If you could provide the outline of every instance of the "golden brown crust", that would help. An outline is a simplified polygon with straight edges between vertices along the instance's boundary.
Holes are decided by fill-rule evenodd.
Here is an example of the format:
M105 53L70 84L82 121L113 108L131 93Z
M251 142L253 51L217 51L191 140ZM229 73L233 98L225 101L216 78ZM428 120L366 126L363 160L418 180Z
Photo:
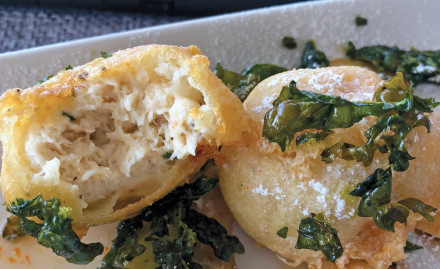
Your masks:
M377 153L373 165L366 167L352 161L337 160L330 164L322 163L320 154L326 148L340 141L358 145L366 142L365 132L374 122L374 117L369 117L349 128L335 130L336 134L319 143L306 143L283 153L275 143L270 143L260 135L260 140L247 146L238 148L226 146L222 148L223 163L219 164L220 186L226 202L237 221L244 230L258 242L279 254L282 258L290 260L290 265L297 266L303 262L307 262L310 268L387 268L392 262L405 258L403 250L407 233L413 230L415 223L421 219L410 216L407 226L395 224L396 233L383 231L377 228L371 219L358 217L354 214L360 200L348 194L358 183L362 181L377 168L385 168L389 164L385 155ZM286 85L292 80L296 80L298 89L339 96L349 100L371 100L374 92L382 83L381 79L373 72L357 67L330 67L332 68L295 70L276 75L260 83L249 96L244 104L246 111L258 124L258 133L262 133L264 115L272 107L272 103L279 94L282 86ZM424 167L432 164L426 159L431 158L438 164L439 152L435 153L434 143L440 133L439 128L434 128L428 136L423 128L416 128L417 139L413 134L409 139L409 151L417 159L410 162L410 170L403 173L393 173L393 201L409 197L420 198L438 207L438 195L432 195L440 190L437 183L432 182L436 168ZM345 251L343 255L334 265L326 261L320 252L295 249L299 220L311 213L325 213L337 231ZM276 232L286 225L289 229L288 237L284 239L277 236ZM419 158L426 143L432 146L432 152ZM431 118L434 127L437 123L438 109ZM408 190L404 187L408 181L412 181L411 185L419 185ZM428 176L424 182L414 181L415 177L419 178ZM426 191L430 184L435 190Z
M6 201L10 202L17 198L29 199L42 192L44 199L52 197L60 198L64 205L72 207L72 215L76 224L85 225L94 225L123 219L159 199L177 186L188 180L188 176L199 169L207 160L215 155L219 146L224 144L237 145L244 144L254 136L252 123L244 111L240 100L209 70L209 61L196 46L190 46L186 48L161 45L148 45L116 52L109 58L99 58L85 65L69 70L59 72L56 76L42 84L24 90L12 88L0 97L0 133L4 152L2 162L1 188ZM103 199L85 206L81 198L81 191L75 184L63 178L63 171L58 175L50 175L51 181L36 181L32 179L36 172L30 162L25 142L29 139L29 134L38 126L56 129L60 119L60 111L75 111L79 98L88 92L90 87L104 81L118 77L123 85L125 75L133 77L145 66L156 66L160 68L162 61L179 68L188 80L184 83L202 93L206 109L194 109L187 114L198 123L198 132L203 132L203 139L197 143L197 155L174 161L170 172L170 178L161 182L160 178L149 184L141 184L130 189L137 195L123 194L110 205L109 199ZM160 75L150 76L149 80L165 84L167 79L171 81L174 77L166 78Z

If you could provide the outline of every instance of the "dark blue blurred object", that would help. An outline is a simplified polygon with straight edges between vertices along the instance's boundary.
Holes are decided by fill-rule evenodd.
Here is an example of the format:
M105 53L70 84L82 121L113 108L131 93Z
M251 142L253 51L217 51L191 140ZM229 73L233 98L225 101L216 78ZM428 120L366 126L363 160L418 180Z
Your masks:
M7 5L38 6L43 7L66 8L82 8L127 11L132 11L154 13L179 14L201 14L214 14L238 11L276 5L298 2L308 0L220 0L216 0L212 1L206 0L0 0L0 4Z

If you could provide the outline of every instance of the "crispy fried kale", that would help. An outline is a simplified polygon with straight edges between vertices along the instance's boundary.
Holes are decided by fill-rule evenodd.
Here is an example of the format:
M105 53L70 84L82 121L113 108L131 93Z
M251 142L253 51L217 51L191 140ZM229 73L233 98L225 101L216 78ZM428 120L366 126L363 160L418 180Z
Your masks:
M239 97L242 103L259 82L271 76L282 72L287 71L287 69L273 64L258 64L252 65L246 68L239 74L229 70L223 68L223 66L219 63L215 66L214 72L231 91Z
M340 97L315 93L308 91L300 91L293 80L289 85L282 88L280 95L273 103L274 107L266 113L264 120L263 136L269 139L269 141L277 143L283 151L290 146L290 142L298 132L309 129L324 130L328 130L338 128L347 128L369 115L380 116L393 111L400 114L409 112L414 106L412 91L412 87L406 87L405 98L394 102L352 102ZM396 84L393 79L389 84L384 85L390 88ZM419 98L423 104L429 106L430 100L425 103L424 99ZM381 123L377 126L382 126L387 123ZM365 134L372 136L373 134Z
M198 242L210 245L219 259L229 261L235 253L240 254L245 252L243 246L236 237L227 235L227 231L217 221L202 214L191 208L193 202L214 188L218 181L217 177L208 179L203 176L198 178L193 182L177 188L163 198L143 209L142 213L134 218L123 221L118 228L118 234L109 253L104 257L101 269L125 269L125 263L144 252L145 246L140 243L138 232L143 227L149 227L149 231L144 240L151 243L155 263L161 268L202 268L199 264L192 261L195 246Z
M146 247L138 243L138 234L140 229L142 229L143 225L142 216L137 216L135 217L124 220L118 225L117 230L117 236L112 242L112 247L102 260L100 269L125 269L124 264L130 261L136 257L140 255L145 251Z
M8 217L2 231L2 237L7 240L13 240L17 237L26 235L26 232L24 232L22 226L22 222L20 218L17 216L13 215L9 217Z
M375 68L377 72L385 73L389 75L393 75L397 72L401 72L404 74L407 81L411 81L415 85L432 80L440 75L440 50L434 51L420 51L412 47L409 51L401 50L397 46L391 47L381 45L359 48L361 49L356 49L353 43L349 42L346 49L346 55L352 59L364 61L372 64Z
M315 43L312 39L306 43L301 59L301 62L299 66L299 68L310 68L312 69L324 67L328 67L330 63L329 62L323 51L317 50Z
M327 261L335 262L343 253L343 248L341 243L337 235L337 230L331 226L329 222L325 218L322 214L316 215L312 213L310 217L307 217L301 220L298 232L298 239L295 247L298 249L310 249L316 251L321 251L324 255Z
M59 199L53 198L46 200L43 199L41 193L31 200L24 200L20 198L10 204L6 204L8 211L21 219L23 232L37 238L37 242L42 245L53 250L56 254L65 258L68 262L78 264L88 264L97 256L103 252L103 246L99 243L83 244L77 235L73 230L71 224L72 220L69 215L70 208L62 207ZM29 219L30 217L35 217L41 220L41 224Z

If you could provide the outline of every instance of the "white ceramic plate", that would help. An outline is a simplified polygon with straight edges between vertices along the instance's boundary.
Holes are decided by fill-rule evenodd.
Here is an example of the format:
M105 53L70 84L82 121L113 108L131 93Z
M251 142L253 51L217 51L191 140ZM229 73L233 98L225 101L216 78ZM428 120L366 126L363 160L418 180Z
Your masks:
M210 59L213 67L219 61L226 68L238 71L252 63L273 63L290 68L297 66L305 42L311 39L315 40L318 48L324 51L330 59L343 57L345 44L350 40L357 46L378 45L376 44L395 45L407 49L411 46L421 49L440 49L440 36L438 29L440 22L440 0L362 0L354 1L342 0L302 3L208 18L69 42L4 54L0 54L0 90L18 87L24 88L30 86L47 75L55 73L69 64L73 66L83 64L98 56L100 51L109 52L144 44L155 43L182 45L198 45ZM77 266L69 264L46 249L28 240L19 240L13 243L0 239L0 268L43 268L95 268L99 266L99 259L87 266ZM246 246L246 254L236 258L238 268L288 268L276 260L275 255L264 248L258 250L251 241L236 225L234 229ZM408 259L412 268L440 268L439 247L435 246L428 250L420 251L410 255ZM114 224L103 227L94 228L86 238L88 242L101 241L108 247L114 235ZM293 36L297 40L298 48L294 50L287 50L280 45L283 36ZM358 15L368 18L368 26L356 27L353 19ZM0 223L5 219L5 209L0 207ZM432 241L413 237L413 242Z

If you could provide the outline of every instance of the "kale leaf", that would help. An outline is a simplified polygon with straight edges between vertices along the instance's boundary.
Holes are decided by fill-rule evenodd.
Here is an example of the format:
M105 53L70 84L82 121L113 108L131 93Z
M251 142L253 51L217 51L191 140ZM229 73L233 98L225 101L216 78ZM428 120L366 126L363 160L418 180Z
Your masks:
M307 217L301 220L298 232L298 239L295 247L298 249L310 249L316 251L320 250L328 261L334 262L341 256L343 252L343 248L341 243L337 235L337 230L331 226L329 222L325 220L322 215L316 215L312 213L310 217Z
M76 118L70 114L64 111L63 112L62 110L61 115L66 117L70 119L68 120L75 121L76 119Z
M370 115L379 116L392 111L397 111L400 113L406 113L411 109L413 101L411 88L408 89L406 96L403 100L396 102L351 102L340 97L316 93L308 91L300 91L296 86L295 81L291 81L289 85L282 88L280 95L273 103L274 107L267 112L264 118L263 136L269 139L270 142L275 142L280 146L283 151L290 146L290 143L296 133L307 129L326 130L337 128L348 128L365 117Z
M312 69L324 67L328 67L330 64L327 58L323 52L316 49L315 41L311 40L306 43L301 59L301 62L299 66L299 68L310 68Z
M365 181L359 184L350 194L350 195L358 197L362 197L358 207L358 215L362 217L369 217L373 216L379 207L390 202L391 200L392 184L392 175L391 168L384 170L379 168L375 170L375 172L365 179Z
M7 240L13 240L18 236L22 236L27 234L23 231L22 224L22 220L17 216L13 215L9 217L8 217L5 225L2 232L2 237Z
M228 235L226 229L214 219L206 216L192 209L188 210L188 211L184 221L197 235L197 239L202 243L210 245L213 249L216 256L218 258L225 261L229 261L235 253L240 254L244 254L244 247L240 242L237 237Z
M404 248L404 252L406 253L421 249L423 249L423 246L418 245L410 242L408 241L406 241L406 244Z
M377 226L382 229L394 232L394 222L406 223L407 218L410 210L419 214L432 223L434 219L431 213L435 213L437 209L425 204L418 199L413 198L409 198L399 201L395 204L391 203L392 181L392 177L391 166L385 170L379 168L363 182L358 185L350 194L351 196L362 197L358 207L358 215L362 217L372 217Z
M46 200L43 199L41 193L34 198L26 201L20 198L10 204L6 204L8 211L21 219L23 231L32 236L37 238L38 243L53 250L56 254L65 258L68 262L78 264L88 264L97 256L103 252L103 248L102 244L98 243L85 244L81 242L79 238L73 230L71 224L72 220L69 215L70 208L64 207L60 207L61 203L59 199L53 198ZM42 221L42 224L30 220L29 217L36 217Z
M394 232L394 222L406 223L407 218L409 214L408 208L404 206L399 204L387 203L377 208L373 215L373 219L376 225L381 229L389 231Z
M146 248L142 245L138 243L138 234L139 230L143 228L142 216L136 216L136 217L123 220L117 227L117 236L112 242L112 246L108 253L103 258L100 269L125 269L124 263L130 261L144 252Z
M420 51L412 48L408 51L401 50L397 47L390 47L378 45L356 49L352 42L349 42L346 50L346 55L353 59L364 61L373 64L377 72L382 72L393 75L397 72L404 72L406 81L412 81L416 85L433 79L440 74L440 50L434 51Z
M277 235L282 238L284 239L287 238L288 231L288 227L286 226L282 228L281 228L277 231Z
M424 218L430 222L434 222L434 217L430 214L437 211L437 209L431 206L424 204L421 200L413 198L409 198L402 200L398 201L399 204L403 205L414 212L419 214L424 217Z
M104 52L106 51L101 51L100 54L101 57L105 59L108 58L112 56L112 53Z
M186 224L180 219L182 216L177 220L178 237L173 240L159 238L155 239L152 239L152 244L155 262L159 264L159 268L181 268L185 268L184 264L191 268L202 268L199 264L192 262L192 258L194 254L194 248L198 239L196 233ZM184 213L183 208L180 208L178 216L179 214ZM147 240L151 240L150 238Z
M324 130L320 132L307 132L298 136L296 139L296 146L301 145L301 144L310 142L311 140L320 141L324 140L327 136L334 134L335 132L331 130Z
M432 112L434 107L440 105L431 98L423 99L412 94L412 87L405 84L402 73L397 73L396 76L385 82L374 94L373 102L382 102L386 104L406 102L409 107L403 107L379 117L378 121L366 131L365 135L368 140L364 145L355 146L347 143L338 143L324 150L322 154L322 160L328 163L332 162L337 156L346 160L355 160L362 163L366 166L370 165L377 149L383 153L389 153L388 159L390 163L396 171L405 171L409 165L409 160L415 159L408 153L404 142L406 137L415 127L423 126L430 132L430 122L428 117L423 113ZM392 131L393 135L383 135L388 131ZM383 144L379 145L379 140L383 140Z
M355 21L356 26L364 26L368 24L368 20L365 18L360 16L356 16Z
M49 80L55 76L55 74L50 74L52 75L49 75L38 81L37 80L37 85L43 84L45 82Z
M284 36L282 40L282 44L285 48L290 49L294 49L298 46L297 45L295 38L294 38L290 36Z
M287 71L287 69L273 64L258 64L252 65L246 68L239 74L229 70L223 68L223 66L219 63L215 66L214 72L231 91L239 97L242 103L259 82L271 76L282 72Z
M121 222L118 228L118 236L113 242L113 246L102 262L102 269L124 269L124 263L143 253L146 247L138 243L138 231L148 223L150 228L145 240L151 242L155 262L162 268L202 268L199 264L192 261L195 244L199 242L210 245L214 250L215 255L220 259L229 261L235 253L239 254L244 252L243 246L236 237L227 235L227 231L216 221L190 208L195 200L213 189L218 182L217 178L207 179L202 175L194 181L177 188L163 198L143 209L141 214L131 219Z

